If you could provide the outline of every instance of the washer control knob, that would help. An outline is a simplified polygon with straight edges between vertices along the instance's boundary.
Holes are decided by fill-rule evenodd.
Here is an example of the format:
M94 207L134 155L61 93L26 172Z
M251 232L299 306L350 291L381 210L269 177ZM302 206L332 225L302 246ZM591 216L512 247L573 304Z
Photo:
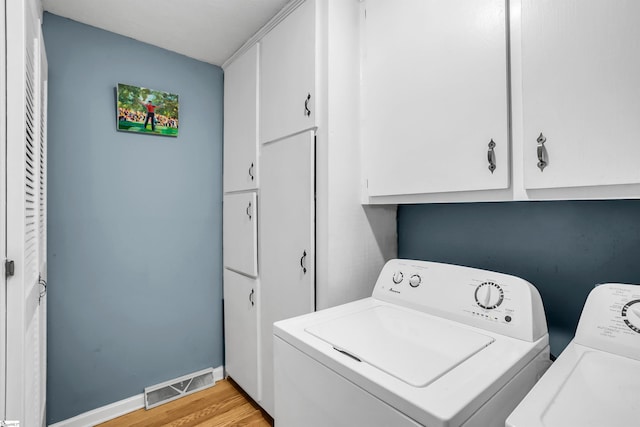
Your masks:
M623 308L621 314L623 320L626 325L632 330L637 333L640 333L640 300L634 300L626 303Z
M403 280L403 273L400 271L398 271L393 274L392 279L395 284L398 284L402 282Z
M490 281L486 281L477 286L475 293L475 301L481 308L489 310L497 308L504 301L504 292L500 285Z
M419 275L415 274L410 277L409 282L410 286L414 288L418 287L421 283L421 278Z

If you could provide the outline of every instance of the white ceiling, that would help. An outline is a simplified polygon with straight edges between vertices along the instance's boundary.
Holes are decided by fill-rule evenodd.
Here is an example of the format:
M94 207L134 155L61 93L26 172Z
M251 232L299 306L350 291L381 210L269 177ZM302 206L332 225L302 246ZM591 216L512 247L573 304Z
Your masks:
M288 0L48 0L42 0L45 11L173 51L212 64L221 65L256 32L284 7Z

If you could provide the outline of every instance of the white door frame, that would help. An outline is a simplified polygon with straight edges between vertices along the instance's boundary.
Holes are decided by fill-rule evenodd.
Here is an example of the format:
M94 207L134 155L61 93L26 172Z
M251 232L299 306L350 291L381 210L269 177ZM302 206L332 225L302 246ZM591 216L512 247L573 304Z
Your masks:
M5 316L6 322L5 385L5 417L24 423L24 399L25 373L24 369L25 313L23 262L25 229L24 225L25 207L24 161L25 141L24 129L25 115L25 25L25 0L5 2L6 72L6 177L6 257L10 257L15 263L15 275L6 278L6 309Z

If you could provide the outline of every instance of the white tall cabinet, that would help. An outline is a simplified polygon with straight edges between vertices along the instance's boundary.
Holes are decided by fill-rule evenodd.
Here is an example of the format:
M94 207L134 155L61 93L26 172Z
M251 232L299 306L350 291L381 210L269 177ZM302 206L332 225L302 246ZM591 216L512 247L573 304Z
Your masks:
M272 323L280 319L370 296L376 278L385 261L396 256L395 207L362 207L361 202L359 82L360 4L356 1L332 0L294 0L225 63L225 103L241 91L227 84L230 73L238 73L237 65L248 62L245 57L259 44L258 77L258 118L259 126L257 198L258 206L258 274L255 280L255 308L246 306L248 298L238 291L238 305L227 301L235 293L228 288L236 282L229 274L225 278L225 339L227 372L269 413L277 418L277 405L273 396ZM245 372L253 372L253 362L234 355L243 348L239 336L246 337L244 349L252 354L255 343L251 326L240 326L257 312L258 345L257 382L242 379ZM225 255L234 240L225 220ZM228 120L243 120L225 110L225 128ZM237 143L225 135L225 151L234 149L228 145ZM240 322L229 310L244 313ZM256 383L259 389L255 395L248 391ZM225 156L225 170L232 167ZM248 282L243 293L252 292ZM242 365L247 365L247 371L239 374Z
M315 228L314 171L315 139L313 130L265 144L261 151L262 174L261 179L261 222L264 226L260 233L261 283L261 322L262 326L260 358L262 365L263 386L265 390L273 390L273 332L270 326L276 321L311 312L315 310ZM265 391L261 404L271 413L274 406L273 393Z
M258 196L257 192L259 175L258 154L258 75L259 45L256 44L225 69L224 107L224 143L223 256L224 270L223 277L225 347L225 370L254 400L259 401L261 397L259 372L258 345L259 282L258 275Z

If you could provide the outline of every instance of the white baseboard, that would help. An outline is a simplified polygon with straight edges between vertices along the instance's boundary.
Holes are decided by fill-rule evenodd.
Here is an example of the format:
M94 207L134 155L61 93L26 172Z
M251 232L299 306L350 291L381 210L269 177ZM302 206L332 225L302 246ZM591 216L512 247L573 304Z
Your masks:
M213 372L213 376L214 382L224 379L225 375L224 374L224 366L220 366L216 368L214 368Z
M142 393L131 397L78 415L72 418L67 419L51 425L49 427L89 427L118 417L125 414L139 409L144 408L144 394Z
M48 427L90 427L110 420L131 412L145 407L144 397L144 393L142 393L81 414L74 417L55 423ZM219 366L213 370L213 375L214 383L224 378L224 366Z

